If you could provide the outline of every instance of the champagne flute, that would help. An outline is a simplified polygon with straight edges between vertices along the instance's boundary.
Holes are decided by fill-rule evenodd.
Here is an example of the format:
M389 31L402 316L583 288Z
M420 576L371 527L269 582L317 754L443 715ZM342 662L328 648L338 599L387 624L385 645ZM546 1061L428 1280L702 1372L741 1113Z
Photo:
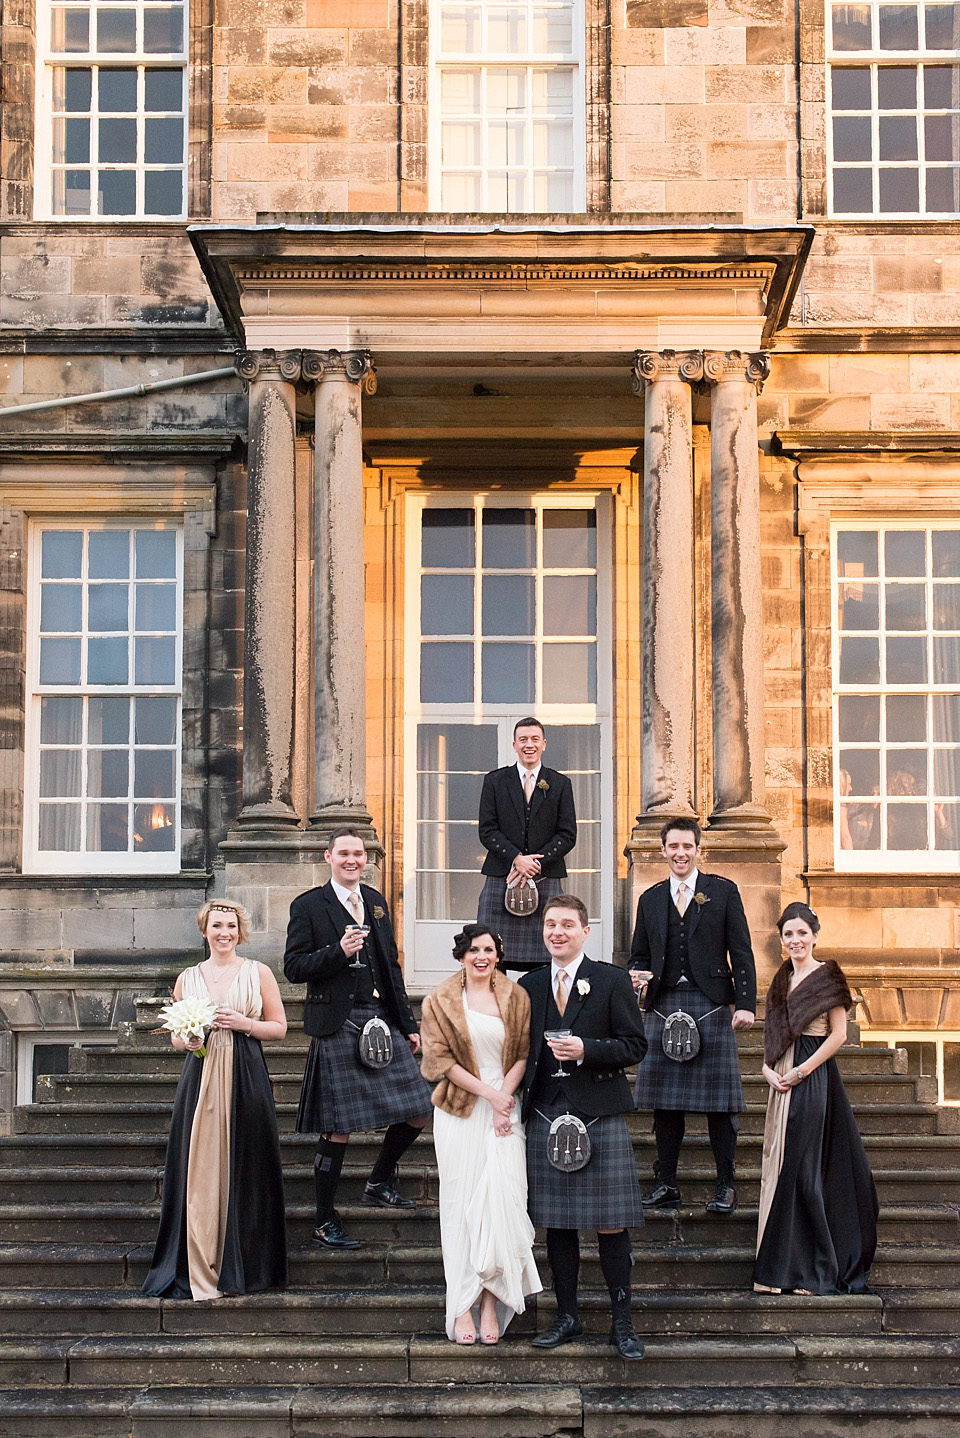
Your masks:
M563 1028L559 1029L544 1030L544 1037L547 1041L560 1039L570 1037L573 1031L568 1028ZM569 1076L567 1072L563 1067L563 1061L558 1059L559 1069L549 1076L557 1078L564 1078Z
M364 943L370 931L369 924L354 924L347 926L347 930L359 934ZM354 959L348 967L355 969L361 969L365 966L361 955L363 951L362 948L356 952Z

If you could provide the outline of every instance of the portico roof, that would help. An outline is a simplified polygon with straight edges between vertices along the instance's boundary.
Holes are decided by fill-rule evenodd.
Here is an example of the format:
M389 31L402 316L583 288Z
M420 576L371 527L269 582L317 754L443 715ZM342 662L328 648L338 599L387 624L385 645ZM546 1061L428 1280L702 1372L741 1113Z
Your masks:
M306 221L302 215L271 215L252 225L193 225L188 231L215 299L229 327L248 348L370 349L381 363L474 363L621 364L638 349L704 348L752 350L769 346L788 316L814 233L812 225L644 226L630 216L521 216L327 215Z

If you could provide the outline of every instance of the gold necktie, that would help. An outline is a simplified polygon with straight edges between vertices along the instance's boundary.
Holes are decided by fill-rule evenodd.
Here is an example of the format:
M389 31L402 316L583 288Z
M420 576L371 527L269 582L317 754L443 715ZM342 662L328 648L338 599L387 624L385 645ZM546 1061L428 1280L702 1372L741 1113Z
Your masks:
M681 883L678 887L676 905L678 912L681 917L684 915L687 904L687 886Z
M564 1014L567 1003L567 998L566 985L568 981L568 975L563 969L558 973L557 988L556 1005L561 1018Z
M534 786L534 776L532 772L527 772L524 777L523 786L525 802L529 804L531 800Z
M348 894L347 901L347 906L351 914L356 925L363 926L365 921L362 899L358 891L354 891Z

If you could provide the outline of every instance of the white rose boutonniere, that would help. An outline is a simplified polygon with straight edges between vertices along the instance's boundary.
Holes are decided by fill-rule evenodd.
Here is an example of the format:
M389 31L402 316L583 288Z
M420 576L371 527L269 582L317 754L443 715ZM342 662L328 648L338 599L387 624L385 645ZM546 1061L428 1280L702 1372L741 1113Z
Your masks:
M576 988L581 997L585 997L589 994L591 986L587 979L578 979L576 982Z

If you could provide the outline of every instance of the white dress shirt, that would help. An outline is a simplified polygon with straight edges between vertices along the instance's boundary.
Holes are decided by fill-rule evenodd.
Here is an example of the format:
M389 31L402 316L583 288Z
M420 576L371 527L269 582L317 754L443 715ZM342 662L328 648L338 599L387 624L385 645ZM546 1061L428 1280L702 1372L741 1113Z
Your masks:
M331 879L331 884L335 894L339 901L349 914L353 917L348 900L355 894L360 901L361 911L364 909L363 898L360 892L359 883L354 889L350 889L340 884L335 880Z
M699 876L696 866L684 879L678 879L672 872L670 876L671 900L676 906L679 889L682 882L686 887L687 904L688 908L694 896Z
M533 770L529 770L522 762L518 760L516 765L521 783L523 785L527 775L531 774L534 781L534 788L539 777L542 765L538 763Z

